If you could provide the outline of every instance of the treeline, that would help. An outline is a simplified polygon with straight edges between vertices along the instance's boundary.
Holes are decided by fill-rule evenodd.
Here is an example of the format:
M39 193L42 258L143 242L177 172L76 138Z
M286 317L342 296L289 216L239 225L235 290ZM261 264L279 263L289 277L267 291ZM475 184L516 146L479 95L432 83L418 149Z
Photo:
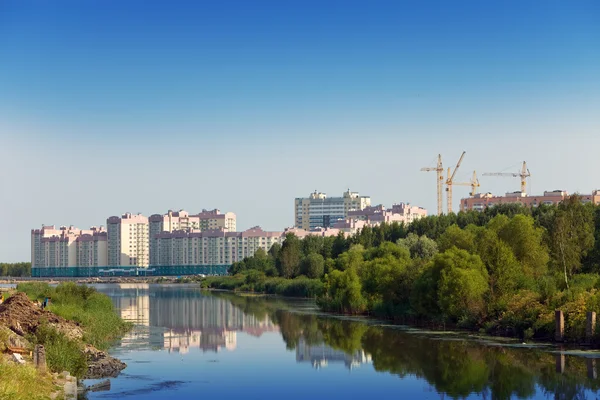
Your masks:
M0 263L0 276L21 277L26 277L31 276L31 262L21 262L19 263Z
M380 317L417 321L431 321L490 332L527 337L551 337L553 333L553 312L559 307L566 313L566 335L573 340L584 336L585 311L600 311L600 208L590 204L583 204L578 196L572 196L558 206L543 206L531 209L517 205L504 205L482 211L427 217L406 226L399 224L384 224L373 228L367 227L350 238L309 236L302 240L292 235L288 236L282 246L274 245L268 253L259 250L255 256L234 264L230 271L243 289L259 291L264 282L275 277L323 283L322 291L316 295L319 306L328 311L356 314L373 314Z

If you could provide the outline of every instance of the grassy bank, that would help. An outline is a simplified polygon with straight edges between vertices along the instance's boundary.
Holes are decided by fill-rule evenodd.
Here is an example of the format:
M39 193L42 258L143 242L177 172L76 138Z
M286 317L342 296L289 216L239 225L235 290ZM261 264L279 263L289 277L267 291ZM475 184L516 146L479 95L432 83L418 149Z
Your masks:
M68 282L51 288L47 283L36 282L30 282L17 285L17 291L24 292L32 300L42 301L46 298L51 299L48 310L65 319L78 323L83 330L83 335L80 339L69 337L48 324L43 324L39 326L34 335L30 335L29 340L32 344L41 344L45 345L48 367L55 372L69 371L73 375L81 378L87 370L87 360L83 350L86 344L90 344L99 349L107 349L113 341L117 339L131 328L131 324L122 320L116 313L109 297L98 292L93 288Z
M34 367L27 365L23 366L8 361L2 356L0 356L0 399L23 400L43 400L50 399L51 394L61 389L53 384L51 374L40 374Z
M233 276L213 277L204 278L201 282L201 287L207 288L245 292L271 294L291 297L312 298L319 296L323 293L323 282L319 279L312 279L302 276L292 279L287 279L279 277L268 277L264 274L257 271L250 271L247 273L241 273Z

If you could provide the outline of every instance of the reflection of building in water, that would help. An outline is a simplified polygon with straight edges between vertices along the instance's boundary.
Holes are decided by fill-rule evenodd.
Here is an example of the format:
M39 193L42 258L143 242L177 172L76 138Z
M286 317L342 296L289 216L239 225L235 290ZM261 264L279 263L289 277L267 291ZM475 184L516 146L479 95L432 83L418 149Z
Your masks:
M223 330L213 330L177 332L169 330L164 333L164 347L170 352L178 352L181 354L187 354L190 348L198 348L204 351L211 351L218 352L223 348L232 351L236 348L237 335L235 331L227 331Z
M133 284L121 284L117 290L104 292L111 296L114 304L123 318L145 327L162 327L167 329L157 337L148 339L166 349L184 354L191 348L197 348L206 351L219 351L224 348L228 350L235 350L237 341L236 332L241 331L254 336L260 336L265 332L275 331L279 330L266 314L257 317L243 312L229 301L217 297L203 295L200 291L187 288L175 291L168 287ZM155 337L159 332L153 329L139 330L130 333L136 337L123 337L124 341L131 339L139 340L141 335L153 333Z
M346 367L351 370L365 363L371 363L371 356L362 350L355 351L354 353L348 354L340 350L333 349L333 348L324 344L314 345L307 344L304 338L300 337L298 344L296 347L296 360L298 363L303 362L309 362L316 368L322 368L327 366L329 362L343 362Z

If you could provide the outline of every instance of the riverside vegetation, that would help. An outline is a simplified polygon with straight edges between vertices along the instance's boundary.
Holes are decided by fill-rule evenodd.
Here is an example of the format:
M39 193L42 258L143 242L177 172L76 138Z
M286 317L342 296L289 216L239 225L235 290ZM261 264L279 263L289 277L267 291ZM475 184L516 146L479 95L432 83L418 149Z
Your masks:
M18 284L17 290L0 308L0 350L7 346L25 347L32 350L37 343L45 346L47 366L50 372L60 373L66 371L79 378L96 378L115 375L126 365L106 355L102 350L108 348L110 344L130 329L131 324L122 320L116 313L109 297L98 292L93 288L72 283L62 283L55 287L39 282ZM28 366L21 366L0 360L0 370L3 376L10 376L15 379L0 384L0 398L22 399L47 398L52 391L56 391L52 384L51 375L41 373ZM47 298L51 299L50 304L44 312L30 300L41 301ZM35 395L28 392L33 388L37 389ZM30 385L32 379L39 383Z
M565 333L568 340L578 341L585 336L585 312L600 311L600 207L582 203L580 197L574 195L557 206L543 206L528 208L513 204L491 207L482 212L468 212L423 218L407 226L396 223L364 228L352 237L346 238L341 234L336 237L309 236L301 240L290 233L281 246L276 244L267 252L260 250L253 256L233 264L228 277L210 277L202 281L203 287L316 298L319 306L324 310L339 313L372 315L406 322L442 324L494 334L526 338L551 339L554 332L554 310L561 308L566 316Z

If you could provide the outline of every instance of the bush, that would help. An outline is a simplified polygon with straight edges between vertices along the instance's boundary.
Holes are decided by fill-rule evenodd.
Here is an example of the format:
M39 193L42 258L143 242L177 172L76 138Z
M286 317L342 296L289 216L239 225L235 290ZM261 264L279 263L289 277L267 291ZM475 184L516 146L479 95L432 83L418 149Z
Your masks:
M87 370L87 362L85 354L83 352L83 345L77 341L68 339L66 336L47 324L43 324L38 327L34 336L29 339L34 344L39 344L44 345L46 353L46 359L48 367L51 371L56 372L68 371L74 376L82 379Z

